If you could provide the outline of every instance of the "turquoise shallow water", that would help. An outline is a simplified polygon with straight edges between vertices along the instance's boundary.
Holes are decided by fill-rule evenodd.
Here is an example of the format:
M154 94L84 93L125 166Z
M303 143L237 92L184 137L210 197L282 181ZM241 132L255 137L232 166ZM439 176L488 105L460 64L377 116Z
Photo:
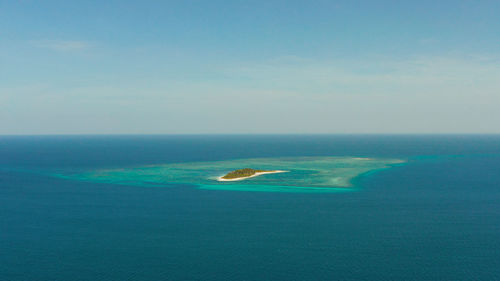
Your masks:
M375 281L398 280L422 281L449 280L467 281L500 280L500 136L383 136L80 136L0 137L0 281L58 281L187 280L191 281L248 280L298 281L309 280L366 280ZM280 162L293 158L292 172L286 176L310 181L312 177L299 177L300 173L315 175L316 184L320 185L340 175L350 186L334 187L323 185L315 188L337 192L306 192L293 186L276 186L284 174L267 175L235 184L212 184L212 178L240 165L269 163L273 158L277 168L290 165ZM198 179L182 182L172 167L192 168ZM353 155L375 159L379 163L353 161ZM254 192L271 187L283 192ZM323 177L317 167L324 166L329 175ZM309 158L314 169L303 167ZM403 159L403 165L385 161ZM160 176L161 172L171 176L172 180Z
M191 184L203 189L249 191L278 192L342 192L353 190L352 180L363 174L389 168L392 166L404 163L404 161L396 159L349 157L280 157L278 158L259 158L228 160L224 161L198 162L142 166L125 168L103 169L67 174L55 174L55 176L68 179L118 184L125 184L141 186L166 186L176 184ZM219 182L216 178L233 170L240 169L248 167L266 170L285 170L287 173L268 174L239 181L227 182Z

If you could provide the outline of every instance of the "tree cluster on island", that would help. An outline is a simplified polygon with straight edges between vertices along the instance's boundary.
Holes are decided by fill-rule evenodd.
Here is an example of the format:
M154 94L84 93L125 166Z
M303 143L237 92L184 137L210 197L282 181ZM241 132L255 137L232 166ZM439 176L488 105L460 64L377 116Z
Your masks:
M239 169L231 172L222 177L222 179L231 179L247 177L251 176L257 173L264 172L270 172L266 170L258 170L250 168L245 168L243 169Z

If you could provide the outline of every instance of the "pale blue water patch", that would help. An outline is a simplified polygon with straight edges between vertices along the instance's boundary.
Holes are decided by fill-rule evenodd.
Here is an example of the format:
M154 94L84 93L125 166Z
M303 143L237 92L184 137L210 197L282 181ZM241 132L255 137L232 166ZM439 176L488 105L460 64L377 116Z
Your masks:
M341 193L354 191L357 189L353 187L349 188L338 188L310 187L290 186L268 185L249 185L227 184L222 185L203 185L197 186L201 189L214 190L241 191L264 192L279 192L302 193Z
M136 167L94 170L69 174L65 173L56 174L56 176L73 180L100 182L114 184L123 184L144 186L182 184L195 185L202 189L223 190L249 191L284 192L344 192L352 187L352 179L364 174L388 168L394 165L403 164L403 160L396 159L349 157L291 157L242 159L221 161L197 162L141 166ZM285 173L267 174L238 181L221 182L216 179L234 169L250 168L266 170L285 170Z

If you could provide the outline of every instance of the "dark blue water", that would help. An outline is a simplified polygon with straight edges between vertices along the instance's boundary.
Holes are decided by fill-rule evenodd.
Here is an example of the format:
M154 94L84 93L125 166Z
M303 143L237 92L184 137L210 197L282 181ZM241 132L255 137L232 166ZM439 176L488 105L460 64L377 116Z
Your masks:
M112 136L45 136L41 137L0 137L0 280L320 280L500 280L500 136ZM43 172L55 169L87 169L109 167L129 167L148 164L257 157L298 156L336 156L395 157L407 159L407 164L356 179L355 184L362 188L356 192L329 194L244 192L199 190L192 186L160 187L140 187L72 181L49 177Z

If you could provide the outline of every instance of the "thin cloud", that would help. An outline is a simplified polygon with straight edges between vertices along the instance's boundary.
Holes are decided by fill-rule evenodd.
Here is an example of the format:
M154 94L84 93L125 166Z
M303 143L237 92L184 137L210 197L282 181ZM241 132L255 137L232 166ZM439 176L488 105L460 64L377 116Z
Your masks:
M227 76L240 78L238 81L268 89L288 89L301 90L310 94L316 90L320 92L329 92L340 89L357 89L361 92L369 93L382 88L386 89L400 87L401 92L406 92L416 87L420 88L424 86L433 87L438 85L452 89L456 86L465 84L476 87L498 85L498 77L500 70L498 63L498 57L492 56L476 56L472 55L460 58L449 56L438 56L414 57L403 59L388 58L365 60L310 61L305 60L301 63L290 63L270 61L240 65L224 70Z
M79 51L84 50L90 48L91 44L85 41L69 40L39 40L37 41L33 41L33 44L38 47L43 48L50 49L56 51Z

